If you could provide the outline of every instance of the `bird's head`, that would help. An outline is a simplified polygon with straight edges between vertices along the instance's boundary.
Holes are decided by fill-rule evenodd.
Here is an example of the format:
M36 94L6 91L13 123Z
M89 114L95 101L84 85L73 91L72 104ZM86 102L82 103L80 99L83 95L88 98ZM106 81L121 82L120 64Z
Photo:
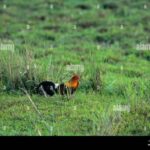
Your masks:
M71 81L78 81L80 79L79 75L74 75L71 79Z

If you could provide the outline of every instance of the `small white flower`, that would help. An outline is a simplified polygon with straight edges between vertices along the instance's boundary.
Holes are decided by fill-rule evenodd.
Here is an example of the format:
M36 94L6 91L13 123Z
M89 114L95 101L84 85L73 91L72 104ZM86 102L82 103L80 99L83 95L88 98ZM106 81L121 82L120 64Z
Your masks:
M145 3L144 8L145 9L147 9L147 5Z
M53 9L54 7L54 5L52 4L50 4L50 9Z
M3 6L3 9L6 9L7 7L7 5L5 3Z
M124 29L124 26L122 25L121 24L120 29Z
M96 7L98 10L100 7L99 3Z
M27 66L27 70L31 69L30 68L28 64Z
M30 25L28 23L26 26L27 31L28 30L30 29Z

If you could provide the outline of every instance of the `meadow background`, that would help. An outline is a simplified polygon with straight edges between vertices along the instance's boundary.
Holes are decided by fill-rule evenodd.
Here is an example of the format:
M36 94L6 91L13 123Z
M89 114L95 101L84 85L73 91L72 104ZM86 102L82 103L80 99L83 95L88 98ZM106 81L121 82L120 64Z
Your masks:
M143 51L139 44L150 44L150 5L149 0L118 0L116 1L110 0L16 0L0 0L0 135L65 135L87 135L150 135L150 48ZM69 80L73 73L81 75L80 86L74 96L69 100L58 95L48 98L40 96L35 93L35 86L43 80L51 80L55 82L63 82ZM79 66L77 70L75 65ZM25 88L28 92L24 92Z

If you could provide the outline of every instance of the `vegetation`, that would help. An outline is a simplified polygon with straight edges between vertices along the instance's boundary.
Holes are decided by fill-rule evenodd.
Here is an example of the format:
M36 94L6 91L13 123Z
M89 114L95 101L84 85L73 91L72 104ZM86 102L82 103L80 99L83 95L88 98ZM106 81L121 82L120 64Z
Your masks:
M147 0L117 0L119 1L107 0L32 0L1 0L0 3L0 90L0 135L91 135L150 135L150 50L137 50L138 44L146 44L150 43L150 38L149 34L150 30L150 6ZM55 82L63 82L68 80L75 73L81 75L80 86L75 94L69 100L58 95L46 98L38 95L35 91L37 84L44 80L51 80ZM72 65L77 65L79 69L73 69ZM11 45L6 47L3 45Z

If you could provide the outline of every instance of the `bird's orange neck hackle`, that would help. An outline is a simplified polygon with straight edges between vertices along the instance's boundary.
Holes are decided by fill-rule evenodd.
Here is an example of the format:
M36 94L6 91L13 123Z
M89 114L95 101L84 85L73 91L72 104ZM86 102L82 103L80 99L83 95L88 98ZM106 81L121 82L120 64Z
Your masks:
M75 88L76 90L77 86L78 88L79 82L80 77L78 75L74 75L69 81L65 83L66 86L70 88Z

